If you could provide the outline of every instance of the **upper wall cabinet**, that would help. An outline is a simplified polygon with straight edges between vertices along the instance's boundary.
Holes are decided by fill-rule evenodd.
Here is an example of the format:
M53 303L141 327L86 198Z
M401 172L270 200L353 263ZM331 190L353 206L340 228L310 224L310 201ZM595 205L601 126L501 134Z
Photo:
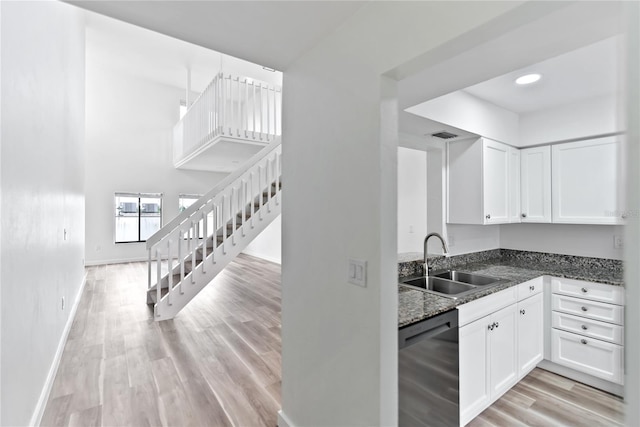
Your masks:
M471 224L501 224L517 221L517 204L519 189L519 168L512 166L514 156L518 155L517 150L507 145L484 138L452 142L448 143L448 166L447 170L448 180L448 223ZM515 192L511 190L515 187Z
M551 146L542 146L538 147L525 149L520 150L521 168L521 188L520 192L521 202L521 222L525 223L550 223L552 219L551 204Z
M562 144L552 146L552 191L553 223L605 224L622 224L621 208L618 204L618 183L622 182L618 166L619 152L621 145L619 137L608 137Z

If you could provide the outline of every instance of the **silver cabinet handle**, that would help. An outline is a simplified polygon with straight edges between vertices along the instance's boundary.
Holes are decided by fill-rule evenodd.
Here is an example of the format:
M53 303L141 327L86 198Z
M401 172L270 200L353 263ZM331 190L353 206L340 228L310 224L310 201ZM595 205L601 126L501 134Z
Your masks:
M527 214L526 213L522 213L521 216L522 218L526 218L527 216Z
M485 218L488 219L492 218L491 217L490 213L489 215L488 213Z
M493 330L494 328L494 324L490 324L492 325L488 325L488 330Z
M581 309L584 313L585 312L588 310L587 307L582 306Z
M525 311L523 308L521 311L520 309L520 314L523 315L525 315Z
M585 339L581 339L580 343L581 342L583 344L587 344L587 341Z
M587 293L589 291L587 289L583 287L581 290L583 293Z
M583 330L587 330L588 329L586 325L582 325L581 327Z
M536 290L535 289L535 286L529 286L529 290L532 291Z
M497 328L499 327L499 323L497 321L495 324L496 329Z

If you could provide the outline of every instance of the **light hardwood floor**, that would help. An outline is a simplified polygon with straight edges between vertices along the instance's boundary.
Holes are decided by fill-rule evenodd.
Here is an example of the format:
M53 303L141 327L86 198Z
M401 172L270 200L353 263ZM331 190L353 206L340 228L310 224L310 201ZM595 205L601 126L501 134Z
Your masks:
M42 426L276 426L280 399L281 357L280 318L280 266L241 254L172 321L155 322L146 303L146 263L132 263L88 268L87 281L44 415ZM623 421L623 405L619 399L559 376L537 369L469 424L471 427L492 426L580 426L617 425Z
M155 322L145 301L147 267L145 263L132 263L88 268L87 281L43 418L42 425L63 426L229 426L275 426L280 405L281 349L280 326L280 266L255 258L242 255L232 263L172 321Z
M467 425L467 427L540 426L567 426L576 427L615 426L624 425L624 403L620 398L544 370L536 368L527 376L498 400Z

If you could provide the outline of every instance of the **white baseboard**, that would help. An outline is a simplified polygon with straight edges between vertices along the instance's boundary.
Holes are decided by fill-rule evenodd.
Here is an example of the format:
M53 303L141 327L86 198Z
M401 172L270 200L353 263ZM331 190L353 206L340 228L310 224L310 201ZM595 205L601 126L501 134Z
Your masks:
M85 266L93 266L113 264L118 264L134 262L141 262L148 261L148 257L133 257L135 258L117 259L98 260L88 261L85 262Z
M48 399L56 376L67 339L71 329L82 294L86 284L87 276L85 272L82 283L70 311L68 319L59 342L58 347L45 382L44 386L29 424L31 426L39 426L41 423Z
M247 251L246 249L242 251L242 253L271 262L277 264L281 265L281 259L264 255L258 252L252 251L251 250Z
M288 418L281 409L280 411L279 409L278 414L277 427L295 427L295 426Z

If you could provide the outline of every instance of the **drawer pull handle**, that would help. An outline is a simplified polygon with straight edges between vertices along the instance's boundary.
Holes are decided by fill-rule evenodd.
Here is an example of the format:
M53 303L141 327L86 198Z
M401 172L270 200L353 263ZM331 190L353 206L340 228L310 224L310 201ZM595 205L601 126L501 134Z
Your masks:
M530 291L534 291L535 290L535 286L529 286Z
M583 344L587 344L587 340L583 339L582 338L580 342Z
M497 328L499 327L499 323L497 321L495 324L496 329Z
M587 293L589 291L587 289L583 287L582 289L581 289L583 293Z
M583 331L584 329L586 331L588 329L586 325L582 325L581 327Z
M582 306L581 309L584 313L585 312L588 310L587 307Z
M485 218L488 220L492 217L491 216L490 214L487 214Z
M525 314L525 310L523 308L521 311L520 309L520 314L523 315Z
M494 325L496 324L490 324L492 325L488 325L488 330L492 330L494 329Z

